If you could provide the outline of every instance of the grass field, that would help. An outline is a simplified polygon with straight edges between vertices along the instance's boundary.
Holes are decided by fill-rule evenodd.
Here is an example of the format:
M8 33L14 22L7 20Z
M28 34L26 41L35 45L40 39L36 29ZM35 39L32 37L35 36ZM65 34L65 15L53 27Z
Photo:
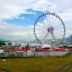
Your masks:
M9 58L9 59L8 58L6 62L3 62L2 59L0 59L0 70L1 68L5 68L8 69L10 72L58 72L58 70L60 70L60 68L62 68L67 63L72 61L72 55L66 57L60 57L59 59L58 57L53 57L51 58L51 57L47 57L47 58ZM70 65L69 67L65 69L65 71L61 71L61 72L70 72L69 70L71 70L72 65ZM66 66L67 67L67 66ZM71 66L71 67L70 66ZM0 72L1 72L1 71ZM72 71L71 72L72 72Z

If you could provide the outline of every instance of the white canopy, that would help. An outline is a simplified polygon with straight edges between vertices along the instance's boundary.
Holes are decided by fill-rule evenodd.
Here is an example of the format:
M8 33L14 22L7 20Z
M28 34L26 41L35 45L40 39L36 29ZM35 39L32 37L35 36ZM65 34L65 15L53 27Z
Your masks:
M48 47L50 48L52 47L48 44L44 44L43 43L42 48Z
M3 53L5 51L2 49L0 49L0 53Z

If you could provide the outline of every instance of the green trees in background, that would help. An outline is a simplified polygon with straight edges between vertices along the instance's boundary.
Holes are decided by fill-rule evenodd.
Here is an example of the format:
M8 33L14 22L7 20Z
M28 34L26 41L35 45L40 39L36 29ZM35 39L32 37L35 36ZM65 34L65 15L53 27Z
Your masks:
M68 48L68 45L64 45L63 48Z
M7 44L3 41L0 41L0 46L5 45Z

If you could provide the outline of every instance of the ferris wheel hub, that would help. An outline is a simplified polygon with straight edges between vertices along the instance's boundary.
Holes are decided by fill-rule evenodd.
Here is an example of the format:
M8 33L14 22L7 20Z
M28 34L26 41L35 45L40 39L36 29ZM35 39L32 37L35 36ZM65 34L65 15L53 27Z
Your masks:
M52 32L54 31L54 27L48 27L47 31L51 33Z

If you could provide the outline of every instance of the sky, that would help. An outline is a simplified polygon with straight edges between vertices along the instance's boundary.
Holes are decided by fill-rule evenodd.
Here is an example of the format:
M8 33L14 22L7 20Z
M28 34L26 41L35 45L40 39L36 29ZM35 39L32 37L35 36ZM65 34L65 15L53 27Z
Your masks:
M66 29L66 37L67 37L72 34L72 3L71 5L72 1L72 0L0 0L0 40L22 40L26 41L35 40L34 33L34 26L35 22L39 16L47 12L48 11L52 13L55 13L64 21ZM42 22L42 20L38 22L39 27L39 29L42 24L42 29L46 30L44 29L46 29L45 24L43 24L43 22L45 23L46 18L45 16ZM59 37L59 36L61 37L63 32L58 32L57 28L56 30L56 33L54 33L55 35ZM41 30L39 34L39 31L36 31L38 33L35 33L39 36L40 35L40 36L44 36L45 35L43 31L42 32ZM61 25L59 20L58 23L59 21L58 25L59 23L58 27L59 31L62 30ZM54 20L55 23L58 20ZM57 25L56 23L55 25Z

